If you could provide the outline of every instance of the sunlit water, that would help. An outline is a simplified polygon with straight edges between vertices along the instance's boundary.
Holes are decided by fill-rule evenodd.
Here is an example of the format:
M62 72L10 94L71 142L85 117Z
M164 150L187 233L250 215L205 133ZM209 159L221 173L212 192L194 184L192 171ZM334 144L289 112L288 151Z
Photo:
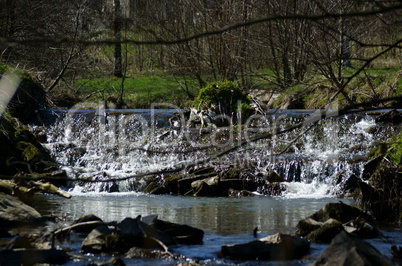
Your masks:
M156 196L132 192L134 193L96 193L76 194L70 199L64 199L54 196L37 196L37 207L46 214L60 215L65 217L65 223L69 224L74 220L88 214L94 214L106 221L120 221L127 217L147 216L157 214L160 219L176 223L189 225L204 230L205 234L203 243L198 245L183 245L172 247L172 253L181 254L191 258L199 258L200 262L210 265L305 265L312 262L326 247L326 245L312 244L311 249L310 259L287 262L249 261L243 262L227 260L217 257L222 245L237 244L255 240L253 233L255 227L259 228L258 238L279 232L284 233L294 234L298 221L312 214L329 202L338 202L340 199L332 198L306 198L290 199L261 196L242 198L225 198L191 197L163 195ZM385 254L390 256L390 246L394 244L402 245L402 231L397 230L383 232L387 238L370 241ZM153 260L145 259L141 260L125 259L127 265L171 265L173 261ZM74 253L79 254L81 242L65 245L74 248ZM341 201L353 205L353 200L341 199ZM82 262L76 262L69 265L86 265Z
M66 224L87 214L94 214L106 221L120 221L124 218L157 214L161 220L190 225L205 230L203 245L173 247L173 252L200 259L202 263L213 265L268 265L277 263L256 261L240 262L221 259L216 256L222 245L248 242L255 239L252 233L255 226L260 229L259 237L279 232L294 234L297 222L322 208L326 203L340 201L336 197L339 190L339 182L351 175L361 176L364 163L369 149L388 137L381 128L373 133L373 128L378 127L371 116L359 114L327 119L320 122L318 126L306 131L306 127L270 139L253 142L217 160L211 164L245 166L254 169L256 175L265 176L270 170L274 170L285 179L286 192L280 197L259 196L243 198L208 198L161 195L156 196L140 193L146 185L148 177L132 178L117 183L120 193L107 193L111 183L72 183L67 189L74 197L68 200L50 196L39 196L38 207L42 212L65 216ZM76 110L72 112L54 111L60 118L52 121L45 129L47 136L46 146L68 174L71 180L90 178L100 180L126 177L174 167L206 158L220 148L216 145L211 149L192 152L187 151L205 145L205 138L183 131L169 131L167 120L176 110L99 110ZM263 130L280 130L314 115L314 111L283 112L268 114L257 127ZM390 244L401 244L401 231L383 232L389 236L387 244L378 239L375 245L388 255ZM157 260L127 260L127 264L152 265L173 263ZM313 244L311 258L316 257L326 246ZM307 264L313 260L288 262L288 265ZM79 252L80 242L73 247ZM354 203L350 200L341 199L346 203ZM293 142L300 133L300 138Z
M113 185L119 192L143 191L150 177L130 177L165 169L172 169L192 164L207 158L221 150L239 143L239 136L250 140L253 136L250 130L266 133L274 133L306 120L318 120L316 111L283 111L256 117L253 121L246 123L247 127L241 129L234 127L218 130L209 135L201 136L198 129L168 130L168 120L177 110L100 110L47 111L48 116L53 113L60 117L44 128L47 138L46 146L67 173L71 180L104 180L128 178L124 181L101 183L74 183L71 188L83 192L96 192L109 191ZM361 176L367 152L374 146L388 137L381 129L374 135L370 130L376 126L373 117L362 114L328 118L319 122L316 126L310 128L311 124L306 124L302 128L257 141L252 141L231 153L214 159L208 164L217 165L229 165L253 169L256 176L266 176L269 171L274 170L286 180L287 192L284 196L289 198L308 197L334 197L339 190L339 182L351 175Z

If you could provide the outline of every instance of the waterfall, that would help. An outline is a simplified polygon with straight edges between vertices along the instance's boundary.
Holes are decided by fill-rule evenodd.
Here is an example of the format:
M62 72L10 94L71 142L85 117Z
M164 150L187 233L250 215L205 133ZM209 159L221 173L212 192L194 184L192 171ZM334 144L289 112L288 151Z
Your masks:
M218 150L214 147L205 150L197 148L210 144L207 136L200 136L198 132L190 137L185 132L169 131L168 120L176 110L159 109L153 110L106 110L101 108L97 110L78 110L70 111L54 110L46 111L51 122L43 128L47 135L47 141L45 145L67 173L70 180L104 180L129 177L134 175L172 168L180 163L193 162L206 158ZM273 170L284 179L287 190L285 197L319 197L335 195L342 181L352 175L360 178L367 153L372 146L386 137L381 131L373 133L371 129L377 127L372 116L361 114L324 119L308 131L304 128L283 134L269 140L265 139L253 142L219 159L220 164L246 164L254 169L256 174L264 175ZM91 183L75 182L74 191L86 192L119 191L140 191L145 188L150 178L146 176L115 182ZM270 129L282 129L288 126L302 121L313 112L289 111L271 114L258 126ZM224 130L218 131L213 138L231 138Z

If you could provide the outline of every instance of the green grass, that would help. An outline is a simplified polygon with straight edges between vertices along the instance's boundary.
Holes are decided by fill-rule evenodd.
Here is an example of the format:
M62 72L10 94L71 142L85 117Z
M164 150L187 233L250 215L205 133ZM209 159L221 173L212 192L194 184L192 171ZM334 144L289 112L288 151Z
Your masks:
M124 79L124 87L123 99L128 108L148 108L154 103L168 103L173 104L181 108L187 108L192 107L194 98L198 95L199 91L198 83L196 79L188 76L174 76L165 72L159 71L152 72L144 72L132 77L128 77ZM402 95L402 80L400 72L400 68L368 68L352 81L345 90L349 92L355 92L352 96L354 100L361 101L365 99L357 99L356 97L365 97L373 93L373 87L378 95L383 95L383 91L389 91L389 88L393 88L393 96ZM110 96L119 97L122 86L122 79L108 76L110 77L83 79L78 80L75 85L79 95L85 101L99 103L99 101L106 99ZM328 96L325 92L316 91L320 88L313 86L312 89L308 89L308 84L300 84L290 87L283 91L277 101L280 102L282 98L297 95L302 98L302 100L306 106L324 106ZM252 81L251 83L257 87L271 88L278 90L278 86L269 80L271 77L269 71L262 69L259 74L251 77ZM326 80L319 81L324 77L317 76L309 82L330 86L330 82ZM344 76L351 76L356 69L344 69ZM369 87L367 80L368 77L371 83ZM269 78L262 78L266 74Z
M136 77L129 77L124 79L123 92L123 99L129 108L149 108L154 103L169 103L174 104L181 108L189 107L193 99L191 96L196 96L198 93L197 80L187 77L187 85L183 77L176 79L172 76L163 74L164 75L144 75ZM79 95L87 101L100 101L112 96L118 97L120 94L122 86L122 79L114 77L104 77L106 78L81 79L76 82L76 86L78 90ZM188 94L185 90L186 86L188 87Z

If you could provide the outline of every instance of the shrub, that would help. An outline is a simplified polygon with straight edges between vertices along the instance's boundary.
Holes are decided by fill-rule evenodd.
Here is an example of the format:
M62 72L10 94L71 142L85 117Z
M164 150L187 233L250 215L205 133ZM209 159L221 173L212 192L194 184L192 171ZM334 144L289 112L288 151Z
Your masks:
M234 116L238 111L242 111L242 116L248 116L251 110L250 105L249 106L250 101L237 84L231 81L224 81L220 82L213 82L201 89L198 95L194 101L194 106L198 109L210 109L220 114L226 114L224 115Z

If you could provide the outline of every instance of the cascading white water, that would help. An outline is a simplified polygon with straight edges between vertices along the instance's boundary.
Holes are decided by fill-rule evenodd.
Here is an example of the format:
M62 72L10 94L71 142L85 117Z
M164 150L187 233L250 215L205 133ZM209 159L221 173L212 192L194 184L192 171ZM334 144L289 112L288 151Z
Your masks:
M106 111L101 109L96 111L76 111L65 114L53 124L46 128L48 139L46 146L67 172L70 179L105 180L112 178L121 178L171 168L183 162L191 162L208 157L212 152L208 150L182 153L199 145L179 132L170 132L166 125L168 120L175 110L110 110ZM286 197L314 197L333 196L337 191L337 185L343 178L352 175L360 177L362 170L362 160L376 139L368 130L375 125L373 118L365 116L344 116L320 121L318 125L308 131L304 128L275 137L269 140L266 139L251 143L238 150L218 159L221 164L244 164L255 169L255 173L265 174L271 170L275 171L285 179L284 183L287 188ZM75 191L86 192L117 191L141 191L147 183L147 176L117 182L95 183L78 183L75 187ZM280 114L280 119L266 120L265 128L282 128L303 120L299 113ZM296 142L290 142L299 134L303 134ZM281 153L287 145L288 151ZM202 140L209 138L197 136ZM157 126L157 122L163 126Z

